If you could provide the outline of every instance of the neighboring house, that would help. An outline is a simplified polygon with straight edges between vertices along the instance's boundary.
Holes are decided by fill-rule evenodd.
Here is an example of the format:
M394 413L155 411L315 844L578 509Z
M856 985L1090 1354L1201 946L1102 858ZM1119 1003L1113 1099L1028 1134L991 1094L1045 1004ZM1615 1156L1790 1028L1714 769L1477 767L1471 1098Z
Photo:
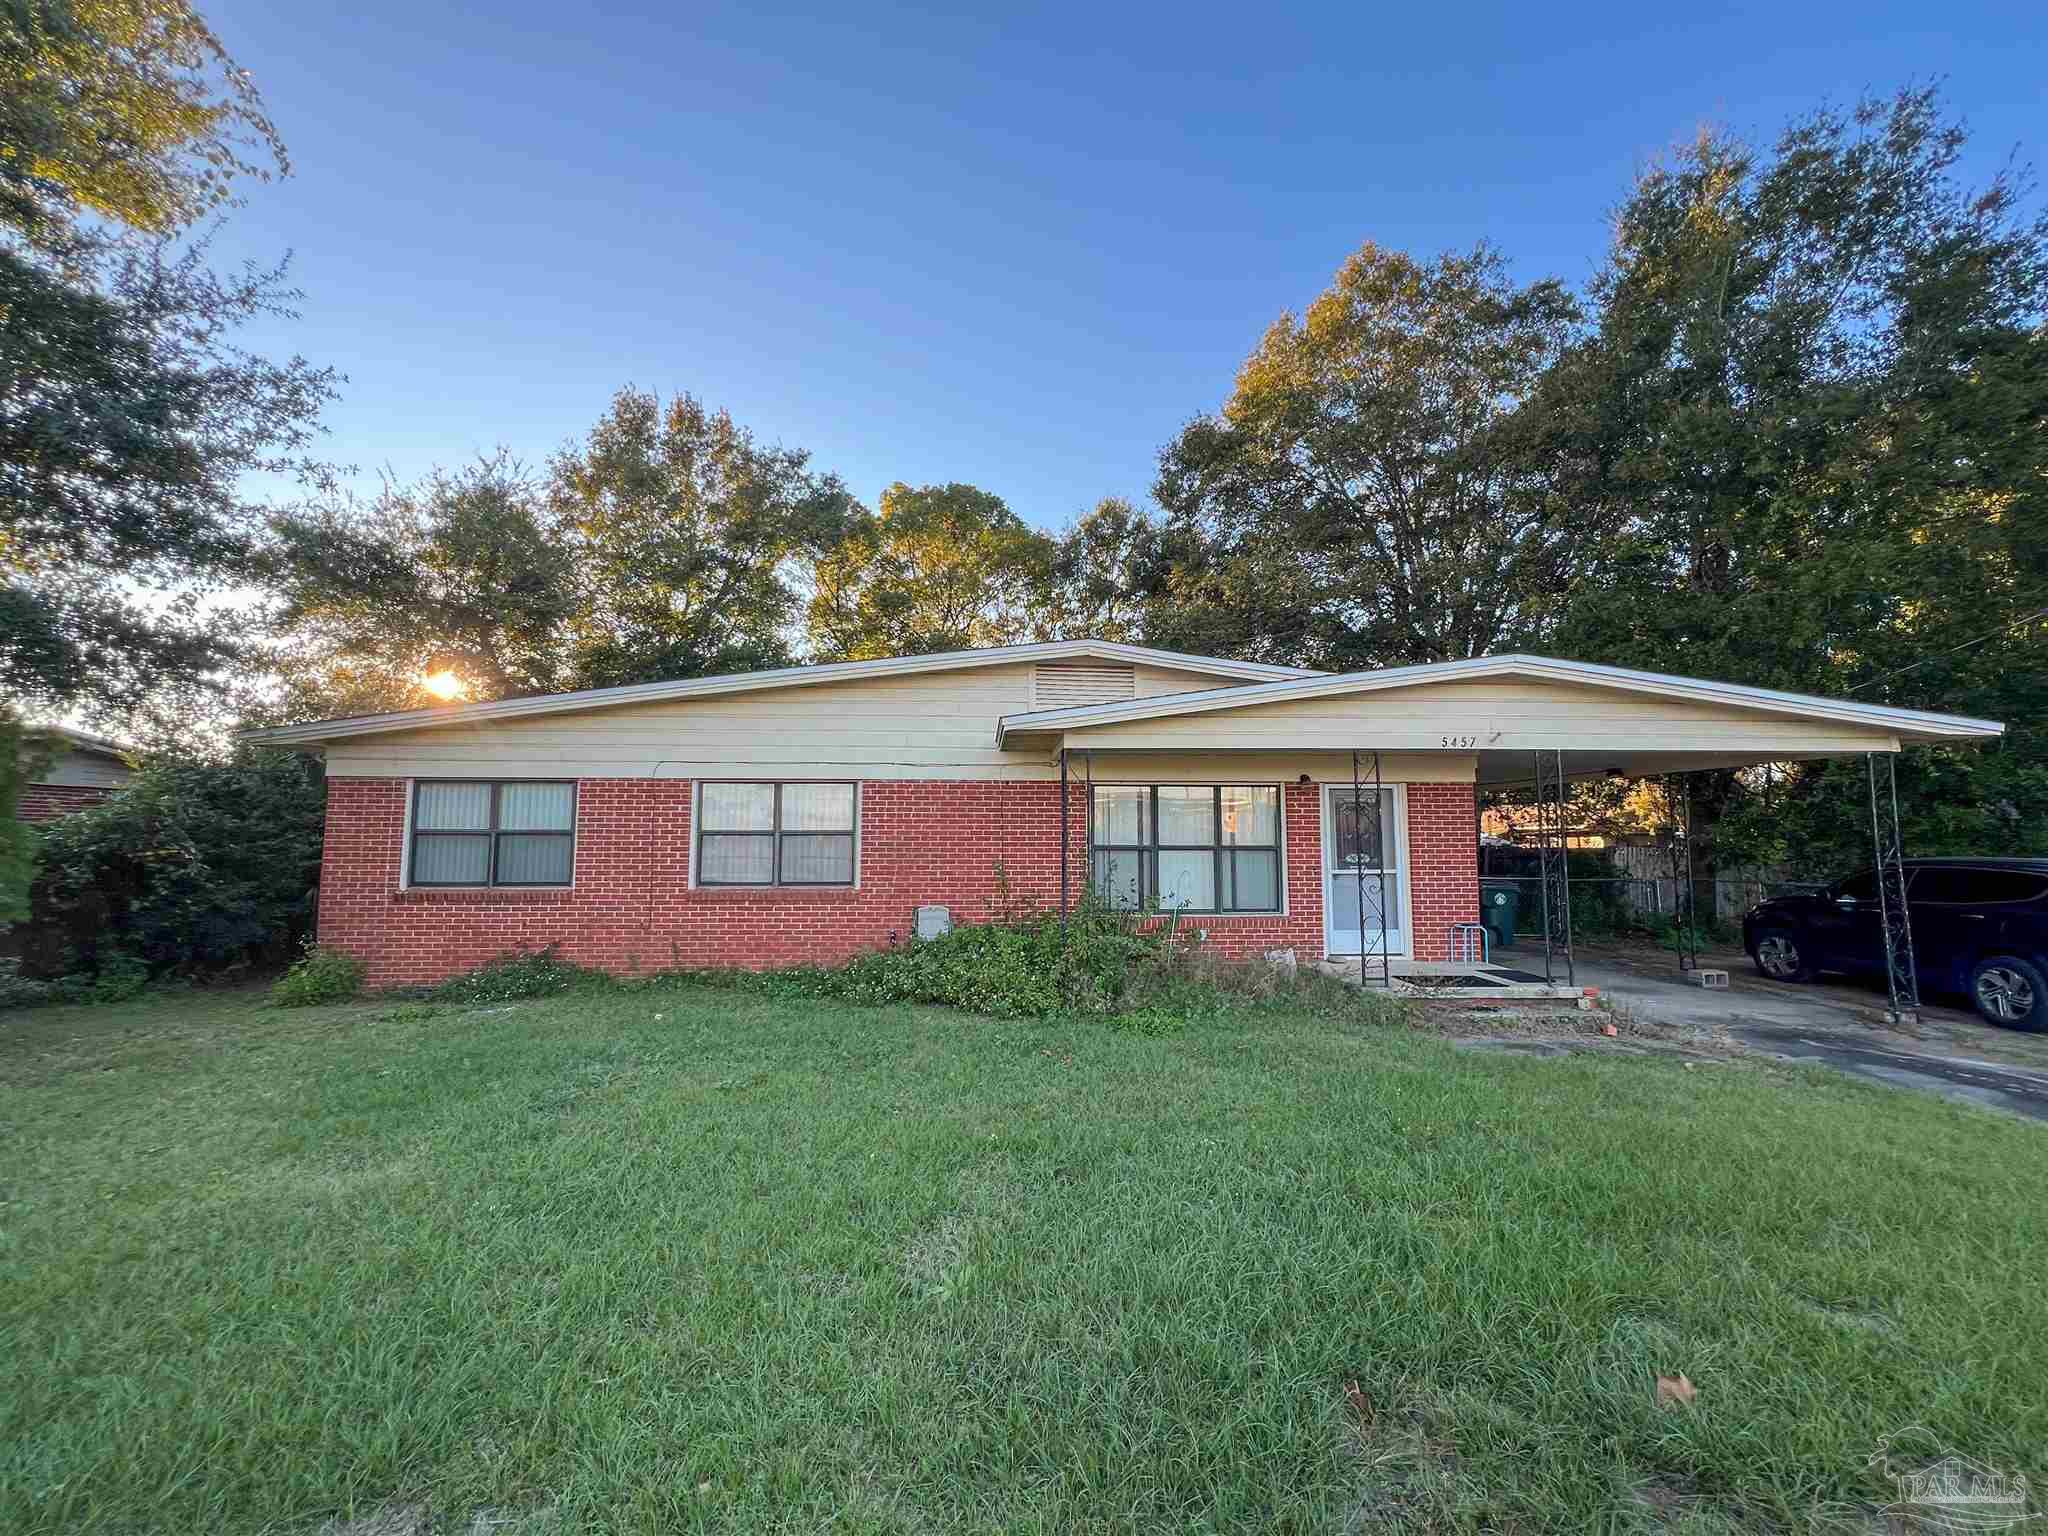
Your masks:
M956 921L982 921L1005 903L1055 909L1092 883L1112 901L1180 906L1211 946L1236 957L1289 948L1305 961L1386 950L1414 961L1449 959L1451 924L1478 919L1476 788L1529 781L1534 753L1577 777L1897 750L1903 742L1992 739L1998 724L1519 655L1335 676L1088 640L777 670L323 722L251 732L253 743L321 750L330 784L318 935L367 962L374 985L432 981L513 949L556 945L567 960L618 971L830 961L908 937L920 906L946 906Z
M24 786L16 814L18 820L35 823L49 821L96 805L127 784L134 772L128 761L129 749L119 743L64 727L48 726L30 728L31 743L49 748L48 765Z

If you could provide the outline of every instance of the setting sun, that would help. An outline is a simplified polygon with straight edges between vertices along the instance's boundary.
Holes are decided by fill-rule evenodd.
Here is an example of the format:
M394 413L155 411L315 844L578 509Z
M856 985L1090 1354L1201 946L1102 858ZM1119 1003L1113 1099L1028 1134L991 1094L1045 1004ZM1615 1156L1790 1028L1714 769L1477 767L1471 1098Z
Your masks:
M421 685L428 691L444 701L454 700L466 693L466 686L461 678L452 672L444 670L421 678Z

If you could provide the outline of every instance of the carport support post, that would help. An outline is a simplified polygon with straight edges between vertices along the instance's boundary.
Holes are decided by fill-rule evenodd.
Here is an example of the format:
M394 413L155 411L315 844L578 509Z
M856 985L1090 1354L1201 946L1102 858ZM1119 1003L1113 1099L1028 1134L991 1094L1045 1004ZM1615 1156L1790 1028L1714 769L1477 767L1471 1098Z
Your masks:
M1543 751L1537 750L1531 755L1537 814L1540 886L1543 903L1546 982L1555 985L1555 958L1562 951L1567 986L1576 986L1570 915L1569 837L1566 798L1568 784L1560 749L1553 749L1551 765L1554 777L1547 783Z
M1069 770L1067 749L1063 745L1059 754L1059 790L1060 802L1058 822L1060 853L1060 926L1063 948L1067 929L1070 884L1069 867Z
M1874 853L1874 864L1887 969L1890 1018L1894 1026L1917 1026L1919 1003L1917 973L1907 903L1893 753L1866 753Z

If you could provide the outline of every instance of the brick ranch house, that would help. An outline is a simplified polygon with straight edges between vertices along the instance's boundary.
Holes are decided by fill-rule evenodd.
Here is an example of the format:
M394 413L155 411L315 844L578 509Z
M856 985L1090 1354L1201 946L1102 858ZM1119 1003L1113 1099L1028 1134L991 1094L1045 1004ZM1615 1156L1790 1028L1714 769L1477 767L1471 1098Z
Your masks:
M330 788L318 918L320 940L364 959L374 985L430 982L515 949L555 945L567 960L618 971L830 961L908 937L919 906L947 906L956 922L985 921L1004 899L1053 909L1091 883L1111 901L1178 906L1209 945L1238 958L1289 948L1304 962L1379 951L1421 962L1450 958L1450 925L1478 920L1476 789L1530 779L1533 752L1580 777L1896 750L1905 742L1986 739L2001 729L1987 722L1520 655L1336 675L1087 640L774 670L305 724L250 733L251 742L323 753Z
M65 727L48 726L31 729L32 745L45 751L46 763L23 788L16 810L17 821L43 823L98 804L126 785L135 773L128 760L128 748L119 743Z

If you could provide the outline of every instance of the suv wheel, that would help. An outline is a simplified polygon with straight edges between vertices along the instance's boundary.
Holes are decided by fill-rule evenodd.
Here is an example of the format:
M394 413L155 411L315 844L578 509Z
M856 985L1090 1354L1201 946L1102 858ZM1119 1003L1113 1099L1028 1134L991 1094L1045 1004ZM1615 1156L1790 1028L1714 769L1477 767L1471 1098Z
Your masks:
M1810 980L1813 974L1793 935L1784 929L1767 929L1758 934L1752 958L1759 972L1770 979L1783 982L1802 982Z
M2034 964L2011 956L1992 956L1980 962L1971 974L1971 998L1981 1015L1992 1024L2033 1032L2048 1028L2048 980Z

